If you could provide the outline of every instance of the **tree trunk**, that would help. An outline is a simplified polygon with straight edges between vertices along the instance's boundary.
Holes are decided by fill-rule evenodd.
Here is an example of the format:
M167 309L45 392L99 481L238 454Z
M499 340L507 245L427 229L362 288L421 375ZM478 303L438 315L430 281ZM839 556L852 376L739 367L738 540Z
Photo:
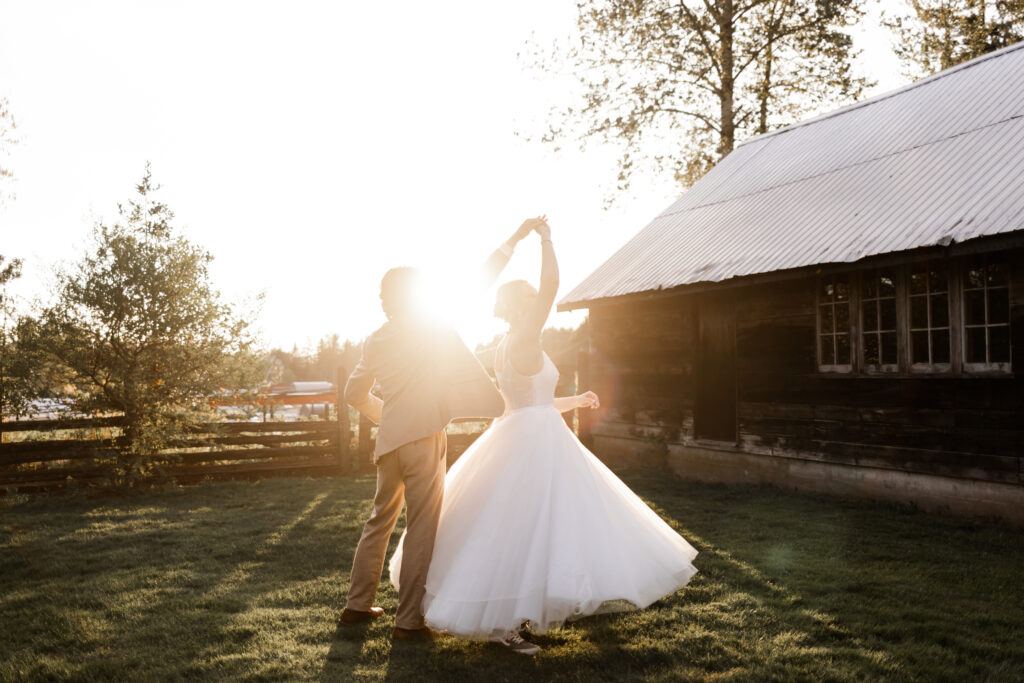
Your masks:
M734 17L733 0L721 0L720 5L719 24L721 81L720 102L721 135L718 152L720 158L724 157L733 150L735 141L734 82L734 56L733 51L734 29Z
M770 88L772 73L773 59L772 42L770 39L766 46L765 57L765 64L762 83L758 94L760 110L757 134L765 134L768 130L767 126L768 108L770 96Z

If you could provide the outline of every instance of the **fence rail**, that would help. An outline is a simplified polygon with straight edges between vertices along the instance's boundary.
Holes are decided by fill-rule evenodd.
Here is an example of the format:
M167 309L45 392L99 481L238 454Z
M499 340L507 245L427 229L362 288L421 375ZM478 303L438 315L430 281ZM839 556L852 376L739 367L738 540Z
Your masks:
M333 419L290 422L214 422L198 425L184 438L172 442L155 464L165 476L183 482L212 478L256 478L264 476L311 475L317 476L348 475L373 471L374 427L364 416L351 425L348 407L337 393L308 395L309 403L324 404L326 399L333 398ZM118 416L38 420L0 421L0 492L11 489L25 491L64 486L70 480L93 485L109 475L123 437L119 432L125 418ZM479 431L466 432L466 424L448 431L449 462L458 457L479 435ZM336 387L343 387L349 374L342 367L338 373ZM11 438L29 432L34 433L28 438ZM457 420L455 424L479 421L475 420Z

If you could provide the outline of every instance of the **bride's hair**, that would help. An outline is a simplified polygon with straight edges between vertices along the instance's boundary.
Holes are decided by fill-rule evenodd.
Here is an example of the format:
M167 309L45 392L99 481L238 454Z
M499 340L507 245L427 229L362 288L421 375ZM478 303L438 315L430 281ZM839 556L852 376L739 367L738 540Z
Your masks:
M529 305L539 292L526 280L513 280L505 283L499 287L496 293L494 315L510 323L522 314L525 307Z
M418 269L410 267L395 267L386 272L381 281L380 288L381 307L389 319L399 314L410 311L415 304L417 291L420 284L420 273Z

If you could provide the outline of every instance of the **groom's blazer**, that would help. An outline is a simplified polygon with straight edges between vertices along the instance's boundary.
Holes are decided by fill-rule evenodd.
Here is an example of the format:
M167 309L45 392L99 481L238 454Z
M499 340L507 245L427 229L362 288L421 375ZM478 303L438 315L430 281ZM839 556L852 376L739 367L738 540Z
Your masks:
M463 344L458 333L450 326L410 317L388 321L365 341L362 358L350 377L346 389L346 400L379 425L373 462L381 456L404 445L443 430L451 419L462 417L497 417L503 413L503 401L493 382L473 353ZM375 380L379 386L381 397L374 396L365 388L373 386Z
M452 326L412 316L390 320L369 336L364 343L362 358L350 377L345 389L346 400L379 426L374 455L374 463L383 455L409 443L443 430L451 419L467 417L496 418L504 412L504 402L490 377L473 353L468 349ZM509 259L499 249L485 263L481 277L481 285L491 285ZM375 382L379 385L381 397L369 393Z

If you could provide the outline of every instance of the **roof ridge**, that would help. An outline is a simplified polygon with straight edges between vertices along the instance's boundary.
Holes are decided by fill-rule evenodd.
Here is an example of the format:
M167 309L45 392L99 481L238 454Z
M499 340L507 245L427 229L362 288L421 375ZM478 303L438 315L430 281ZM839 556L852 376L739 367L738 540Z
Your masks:
M745 140L735 147L738 148L754 142L768 139L790 131L842 115L854 110L869 106L907 92L930 84L993 59L999 58L1016 51L1024 49L1024 40L984 55L983 55L891 90L871 97L810 118L790 124L782 128L767 132Z

